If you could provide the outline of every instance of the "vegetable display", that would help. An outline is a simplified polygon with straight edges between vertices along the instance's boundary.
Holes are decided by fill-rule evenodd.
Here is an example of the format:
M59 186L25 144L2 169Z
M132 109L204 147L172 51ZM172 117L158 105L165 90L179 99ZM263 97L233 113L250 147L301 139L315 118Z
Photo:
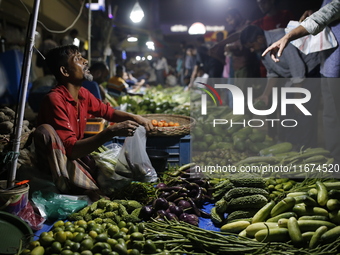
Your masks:
M292 191L287 193L284 198L276 202L270 201L255 213L248 223L243 219L227 223L221 227L221 231L227 230L231 232L230 229L238 230L239 235L243 237L255 238L257 241L265 243L270 242L287 241L297 248L303 247L312 249L335 242L340 239L339 216L340 216L338 204L340 201L331 194L340 189L338 181L332 180L328 180L314 179L312 183L307 182L303 185L296 185Z
M190 116L190 91L184 91L183 87L179 86L169 88L157 87L148 88L144 96L143 97L129 96L125 96L121 97L118 103L128 111L139 115L144 114L160 113L165 114L175 114L187 116Z
M164 183L158 183L156 187L156 199L141 209L140 217L144 220L149 220L153 218L160 220L170 220L183 221L197 226L199 222L199 217L210 218L210 214L202 210L202 205L207 201L211 200L211 196L210 192L211 186L208 180L192 177L190 172L194 166L194 164L188 164L183 166L176 171L171 173L172 177L170 177L171 180Z

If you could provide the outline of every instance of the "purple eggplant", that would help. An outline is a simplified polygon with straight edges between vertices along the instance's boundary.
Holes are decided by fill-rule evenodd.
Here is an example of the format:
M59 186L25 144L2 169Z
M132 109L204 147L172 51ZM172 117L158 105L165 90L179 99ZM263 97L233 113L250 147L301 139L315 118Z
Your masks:
M153 205L152 205L154 209L158 211L159 210L164 210L168 209L169 205L168 201L164 198L158 198L153 201Z
M174 214L179 217L183 212L183 208L180 207L175 205L171 205L170 207L169 205L169 212Z
M140 212L140 215L139 215L142 219L146 221L150 219L152 217L153 217L154 212L155 212L152 206L150 205L146 205L148 206L143 206Z
M181 200L177 203L177 206L181 207L183 210L191 207L191 206L190 202L187 201L183 199Z

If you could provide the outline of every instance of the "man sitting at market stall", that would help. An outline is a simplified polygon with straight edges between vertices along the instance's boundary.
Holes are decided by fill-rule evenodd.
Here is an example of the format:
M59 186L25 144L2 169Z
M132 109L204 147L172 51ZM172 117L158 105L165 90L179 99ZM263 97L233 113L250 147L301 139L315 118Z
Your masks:
M37 121L38 126L34 134L34 140L38 167L43 171L50 171L52 179L56 186L62 193L73 194L86 194L93 200L98 199L100 191L96 181L96 171L95 162L88 154L92 152L105 143L109 141L115 136L133 136L136 129L139 125L144 126L148 132L153 128L151 121L140 116L113 109L109 104L104 104L81 85L84 80L92 80L92 76L88 67L88 61L81 56L78 47L71 45L67 45L51 49L46 56L46 62L49 68L56 78L57 82L57 86L49 93L44 97ZM84 133L88 114L108 120L115 123L97 134L84 139Z

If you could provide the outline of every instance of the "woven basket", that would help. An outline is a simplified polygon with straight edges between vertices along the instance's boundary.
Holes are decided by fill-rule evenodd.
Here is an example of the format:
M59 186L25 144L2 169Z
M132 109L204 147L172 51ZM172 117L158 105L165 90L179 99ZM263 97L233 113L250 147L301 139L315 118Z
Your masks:
M144 114L146 115L142 115L142 116L151 120L155 119L155 120L159 121L164 120L167 122L178 122L180 126L172 127L155 127L155 130L147 133L150 136L180 136L190 134L190 129L194 126L196 122L195 119L190 117L181 115L161 114Z

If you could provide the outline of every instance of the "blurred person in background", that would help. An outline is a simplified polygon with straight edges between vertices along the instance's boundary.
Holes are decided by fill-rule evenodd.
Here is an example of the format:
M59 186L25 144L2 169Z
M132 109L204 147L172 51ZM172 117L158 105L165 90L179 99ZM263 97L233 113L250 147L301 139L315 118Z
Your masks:
M214 46L210 51L212 56L221 60L224 59L224 68L222 74L223 78L228 78L228 83L238 85L246 95L246 86L243 78L250 78L259 77L259 61L255 53L242 46L239 39L241 31L251 22L243 17L238 9L233 8L226 11L226 21L228 30L228 34L226 38ZM231 93L227 90L223 98L227 101L229 106L233 107L233 98Z
M197 52L196 48L192 45L191 44L187 46L185 59L184 60L184 78L192 77L191 76L193 71L196 63L196 58ZM184 82L185 85L188 85L187 82Z
M331 49L320 52L321 60L321 68L320 72L323 77L321 87L323 102L323 124L325 144L326 149L330 151L335 161L333 162L339 166L340 162L340 92L339 79L335 79L340 77L340 49L338 45L336 48ZM289 42L309 34L317 34L327 26L329 26L339 45L340 39L340 0L324 0L320 9L313 13L313 10L307 10L300 19L300 25L273 43L263 52L262 56L267 56L268 52L273 61L279 63L283 55L284 49L290 47Z
M252 24L260 27L264 30L270 30L278 28L286 28L287 24L292 20L295 20L294 14L289 10L280 10L278 7L278 0L256 0L259 8L263 14L264 15L263 17L252 22Z
M300 54L298 49L292 45L289 45L279 64L273 62L270 56L263 57L262 61L267 71L267 84L262 95L256 100L262 100L267 106L269 102L269 98L272 94L272 88L278 86L278 82L282 80L277 78L287 78L284 86L288 87L303 87L310 91L312 98L307 102L303 105L312 115L305 115L293 105L288 105L285 118L289 119L293 119L297 121L298 125L292 128L283 127L279 129L278 135L279 140L292 143L296 150L300 150L303 145L306 148L317 147L317 120L321 90L318 82L312 82L311 79L306 80L305 78L319 77L320 64L319 53ZM278 29L266 31L255 25L250 25L243 30L240 37L241 42L243 46L250 49L255 52L262 52L270 45L285 34L284 29ZM289 97L299 98L300 93L289 93Z
M168 74L169 73L169 69L168 65L167 60L160 51L159 53L156 53L153 64L156 74L156 84L164 86L165 84L165 78Z
M290 20L296 20L292 12L288 10L280 10L278 7L279 0L256 0L259 8L263 14L263 17L252 22L252 24L257 26L264 30L271 30L279 28L286 28ZM269 126L267 131L270 137L274 137L278 135L278 127L277 123L274 123L273 126ZM266 77L267 73L266 69L261 60L261 56L258 54L260 73L260 77ZM275 112L267 116L270 118L276 119L278 114L276 110ZM271 97L269 100L269 105L271 102Z
M129 86L124 79L125 67L121 65L117 65L116 68L115 75L110 78L106 86L107 91L109 95L115 97L113 98L117 99L122 96L127 94L128 92Z
M213 78L221 78L223 73L224 63L225 65L225 58L223 53L223 56L218 56L217 58L216 54L213 54L212 52L212 48L215 46L212 46L209 50L208 55L209 53L210 58L209 59L210 63L208 64L210 65L209 76ZM215 45L224 40L224 33L221 31L216 34L216 42L213 44Z

